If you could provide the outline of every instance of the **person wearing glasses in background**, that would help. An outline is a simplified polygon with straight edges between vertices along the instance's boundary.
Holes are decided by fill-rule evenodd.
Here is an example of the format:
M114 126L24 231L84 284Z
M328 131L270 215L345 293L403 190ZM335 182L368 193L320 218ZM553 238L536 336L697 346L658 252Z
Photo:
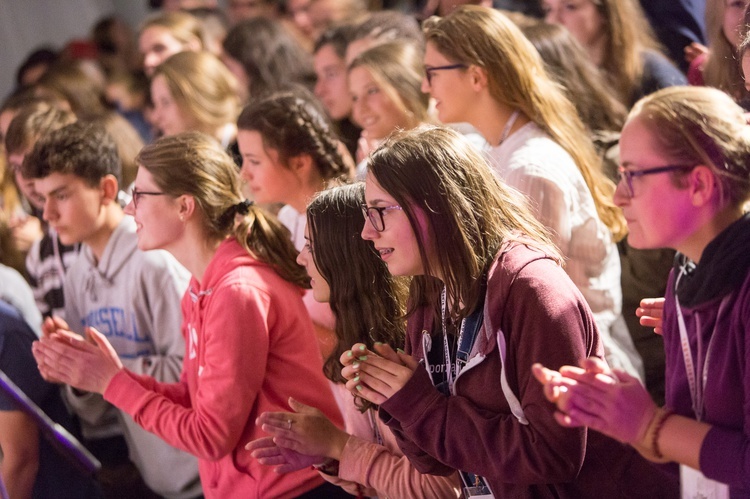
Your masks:
M445 476L459 469L465 485L464 496L503 497L676 497L677 484L630 449L600 434L559 428L553 417L553 408L532 376L531 367L537 357L559 366L571 360L603 355L602 343L591 311L581 294L561 266L562 258L546 229L535 218L521 195L498 179L479 151L457 132L443 128L421 128L392 137L371 156L365 187L368 221L363 225L362 238L371 240L392 275L413 276L408 301L405 353L387 345L357 343L341 355L342 373L352 394L379 405L379 418L390 427L404 453L419 472Z
M426 48L424 58L425 74L422 89L434 98L439 118L443 123L468 122L484 137L489 146L485 151L493 168L508 185L528 196L534 214L550 231L566 262L565 269L585 298L593 313L603 341L607 362L642 377L643 373L642 360L636 350L622 315L621 267L616 242L625 235L625 221L610 197L615 185L603 175L601 163L590 138L573 105L563 92L561 87L548 76L538 52L522 33L506 16L495 10L476 6L462 6L443 18L430 18L425 23Z
M589 427L635 447L642 455L656 462L679 462L683 497L748 497L750 493L750 458L745 450L750 445L747 430L750 420L750 380L747 363L750 341L750 215L743 212L743 205L750 197L750 130L742 110L728 95L715 89L696 87L674 87L660 91L636 103L621 134L621 179L614 197L628 221L631 245L640 248L670 247L678 251L668 284L661 325L666 356L666 407L658 408L639 381L619 370L611 370L594 358L575 367L567 365L557 372L535 366L536 377L545 384L547 397L558 406L557 420L565 427Z
M185 346L180 330L180 298L187 286L189 274L171 255L162 251L145 253L137 250L137 227L132 217L125 215L118 201L121 166L115 141L101 124L77 122L51 132L39 139L23 160L22 173L26 179L33 179L35 188L44 201L43 216L64 245L81 244L81 252L64 274L65 320L58 317L48 318L43 325L43 335L48 337L59 327L83 336L91 328L96 328L108 339L126 367L134 373L153 376L165 383L179 380ZM66 398L82 421L82 431L87 447L101 460L108 471L99 475L104 491L122 497L151 497L143 485L126 481L115 472L129 465L128 456L136 466L146 484L154 493L175 499L193 498L202 495L197 460L186 453L179 451L141 428L132 420L103 400L101 395L66 387ZM140 199L139 193L134 190L133 199ZM123 435L128 449L120 442Z

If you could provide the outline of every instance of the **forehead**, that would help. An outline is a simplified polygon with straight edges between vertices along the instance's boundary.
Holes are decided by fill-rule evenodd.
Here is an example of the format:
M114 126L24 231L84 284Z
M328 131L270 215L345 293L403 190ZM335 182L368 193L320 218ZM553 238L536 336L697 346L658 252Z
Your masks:
M67 173L66 174L55 172L45 177L34 180L34 186L38 193L42 195L46 195L51 192L68 188L69 189L73 189L81 187L91 189L97 189L94 187L88 186L83 179L73 174Z
M167 28L162 26L148 26L141 34L139 38L139 44L142 49L148 49L152 46L158 43L179 43L171 34Z
M666 158L663 149L659 144L655 133L647 122L639 116L634 116L627 121L622 131L620 139L620 152L621 162L625 165L630 163L635 164L651 165L649 161L658 158Z
M368 172L365 179L365 199L368 205L389 204L395 204L395 199L386 191L383 188L379 183L373 174Z

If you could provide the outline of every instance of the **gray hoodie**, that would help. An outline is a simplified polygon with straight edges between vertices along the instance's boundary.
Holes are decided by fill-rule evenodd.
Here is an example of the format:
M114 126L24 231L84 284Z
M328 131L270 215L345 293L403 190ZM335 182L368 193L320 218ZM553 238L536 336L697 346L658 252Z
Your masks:
M180 328L182 320L180 301L191 275L168 252L159 250L145 252L138 250L135 221L126 215L110 237L98 265L90 248L84 245L78 258L67 271L64 285L66 318L72 330L82 334L86 326L93 327L106 336L127 369L137 374L149 375L161 382L177 382L180 376L185 346ZM101 438L115 434L122 432L128 444L130 456L149 487L160 495L173 499L194 497L201 494L196 458L172 447L159 438L143 429L128 416L107 403L97 394L78 395L68 387L67 393L69 402L81 419L85 436L89 438Z

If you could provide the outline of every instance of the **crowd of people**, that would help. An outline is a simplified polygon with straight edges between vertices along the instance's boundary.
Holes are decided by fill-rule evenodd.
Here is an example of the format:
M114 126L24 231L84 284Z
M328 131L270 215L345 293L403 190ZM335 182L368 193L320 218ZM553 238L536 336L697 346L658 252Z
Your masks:
M92 27L89 50L39 49L17 69L17 89L0 104L0 372L96 458L95 473L75 467L10 393L0 390L0 498L337 498L750 497L749 423L750 419L750 257L742 241L750 239L750 100L750 1L541 0L537 2L483 1L228 0L225 11L213 0L165 0L135 31L114 16Z

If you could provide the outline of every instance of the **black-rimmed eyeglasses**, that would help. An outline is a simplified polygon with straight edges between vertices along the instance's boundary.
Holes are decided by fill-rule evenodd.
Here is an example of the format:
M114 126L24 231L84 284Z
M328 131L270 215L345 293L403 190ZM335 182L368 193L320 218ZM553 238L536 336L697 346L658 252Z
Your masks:
M402 210L401 206L397 205L382 207L369 207L365 204L361 204L362 210L365 217L377 232L381 232L385 230L384 213L389 210Z
M443 66L425 67L425 74L428 85L431 85L432 78L433 76L433 72L438 71L460 69L466 69L468 66L462 63L456 63L458 64L445 65Z
M636 177L681 170L689 170L695 167L694 166L682 165L667 165L663 166L640 170L628 170L621 166L618 167L618 172L620 179L620 183L624 183L629 197L634 197L634 192L632 183L632 179Z
M133 206L136 210L139 203L141 196L154 196L163 195L167 194L163 192L151 191L141 191L134 187L132 190L132 196Z

